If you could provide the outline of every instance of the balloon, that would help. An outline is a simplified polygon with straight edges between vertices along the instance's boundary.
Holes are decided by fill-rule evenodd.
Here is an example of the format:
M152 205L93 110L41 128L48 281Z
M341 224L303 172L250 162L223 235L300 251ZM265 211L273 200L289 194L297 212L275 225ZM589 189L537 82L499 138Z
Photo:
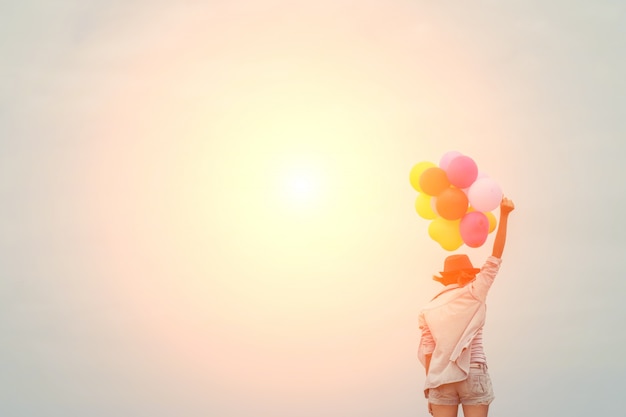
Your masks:
M487 217L484 213L478 211L474 211L464 215L460 222L459 229L463 241L468 247L476 248L480 246L486 241L489 231L489 221Z
M436 209L438 214L445 219L450 220L456 220L461 218L466 213L468 206L468 198L462 190L453 187L449 187L437 196L436 205Z
M485 215L487 216L489 223L489 231L487 232L491 233L496 229L497 221L495 215L491 212L486 212Z
M437 196L443 191L450 186L450 184L445 171L438 167L432 167L425 170L421 175L419 180L419 184L423 192L431 196Z
M487 178L488 176L488 175L484 173L479 171L478 173L475 181L476 181L483 178ZM463 188L463 190L467 195L469 191L469 189L471 185L470 186Z
M434 219L438 216L434 211L431 204L431 199L434 198L423 193L419 193L415 201L415 208L418 214L423 218L429 220Z
M482 178L475 181L470 187L468 193L469 202L477 211L488 212L498 207L502 199L503 195L501 190L498 184L490 178Z
M411 170L409 176L410 182L414 189L419 192L423 192L419 184L419 180L423 172L427 169L433 167L437 166L432 162L427 161L423 161L414 165Z
M461 155L451 160L448 167L445 171L451 184L459 188L464 188L468 187L476 180L478 173L478 169L476 163L469 157Z
M462 155L460 152L456 151L449 151L444 154L440 160L439 165L440 169L441 168L445 171L448 167L450 162L455 158Z
M437 211L436 206L437 197L431 197L430 202L431 203L431 207L433 211L436 215L435 217L438 217L439 215Z
M457 151L450 151L443 154L438 165L429 161L422 161L412 166L409 176L411 186L419 193L415 200L415 210L420 217L430 221L428 235L447 251L454 251L464 244L475 249L484 244L489 234L496 230L497 226L496 216L490 212L499 206L503 197L501 187L484 172L479 172L476 164L473 159Z
M495 215L491 212L484 212L489 222L489 233L491 233L495 230L497 225L497 221ZM467 213L473 212L476 211L471 205L468 208Z
M452 221L444 219L442 217L438 217L431 221L428 230L429 236L434 240L439 243L442 248L446 250L451 251L458 249L463 243L459 229L459 220Z

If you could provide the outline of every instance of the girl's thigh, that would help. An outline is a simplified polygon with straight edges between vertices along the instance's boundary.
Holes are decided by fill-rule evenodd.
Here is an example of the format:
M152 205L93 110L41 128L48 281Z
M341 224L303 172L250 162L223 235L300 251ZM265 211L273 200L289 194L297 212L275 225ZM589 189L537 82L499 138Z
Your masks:
M462 405L464 417L487 417L489 405Z
M433 417L457 417L458 409L458 405L441 405L431 404L432 413Z

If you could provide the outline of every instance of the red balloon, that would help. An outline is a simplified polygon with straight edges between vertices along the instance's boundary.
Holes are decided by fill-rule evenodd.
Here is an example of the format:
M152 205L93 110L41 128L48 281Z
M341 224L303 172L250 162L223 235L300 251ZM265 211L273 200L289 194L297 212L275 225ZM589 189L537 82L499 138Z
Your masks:
M451 184L459 188L464 188L468 187L476 180L478 173L478 169L476 163L469 157L462 155L451 160L446 170L446 173Z
M489 231L489 220L483 212L477 211L472 211L463 216L460 222L459 228L463 242L469 247L476 248L480 246L486 241Z
M452 187L449 187L439 194L436 201L436 209L438 214L445 219L450 220L457 220L462 218L468 209L468 199L465 193L460 189Z
M451 185L444 170L438 167L432 167L425 170L421 175L419 180L419 184L423 192L431 196L436 196L438 195Z

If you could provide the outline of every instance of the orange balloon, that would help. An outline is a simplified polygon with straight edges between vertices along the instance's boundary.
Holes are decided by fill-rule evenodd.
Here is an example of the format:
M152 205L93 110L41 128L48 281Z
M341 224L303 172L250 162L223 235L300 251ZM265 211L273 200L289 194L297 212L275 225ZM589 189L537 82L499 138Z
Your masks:
M425 170L420 177L419 184L423 192L431 196L437 196L451 185L444 170L438 167L432 167Z
M425 170L429 168L436 167L435 163L428 161L423 161L414 165L411 170L409 175L409 179L412 186L415 190L421 193L423 192L419 184L419 180L422 174Z
M468 208L468 199L465 193L460 189L453 187L449 187L437 196L436 205L436 209L440 216L448 220L456 220L461 218L466 212Z

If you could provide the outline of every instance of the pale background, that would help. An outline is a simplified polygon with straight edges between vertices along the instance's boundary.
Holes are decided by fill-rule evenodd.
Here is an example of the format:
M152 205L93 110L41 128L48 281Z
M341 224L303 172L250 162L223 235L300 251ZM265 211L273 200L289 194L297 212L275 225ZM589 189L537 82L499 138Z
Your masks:
M423 371L416 359L418 310L439 287L430 279L448 254L427 236L427 222L416 215L408 174L415 162L438 161L445 151L456 150L472 157L515 202L502 269L490 296L485 342L497 398L491 407L494 417L621 415L626 369L624 324L626 317L624 158L626 154L626 6L620 1L272 1L21 1L0 4L0 415L12 417L188 416L403 417L428 415L422 393ZM493 237L484 246L467 252L478 265L488 255Z

